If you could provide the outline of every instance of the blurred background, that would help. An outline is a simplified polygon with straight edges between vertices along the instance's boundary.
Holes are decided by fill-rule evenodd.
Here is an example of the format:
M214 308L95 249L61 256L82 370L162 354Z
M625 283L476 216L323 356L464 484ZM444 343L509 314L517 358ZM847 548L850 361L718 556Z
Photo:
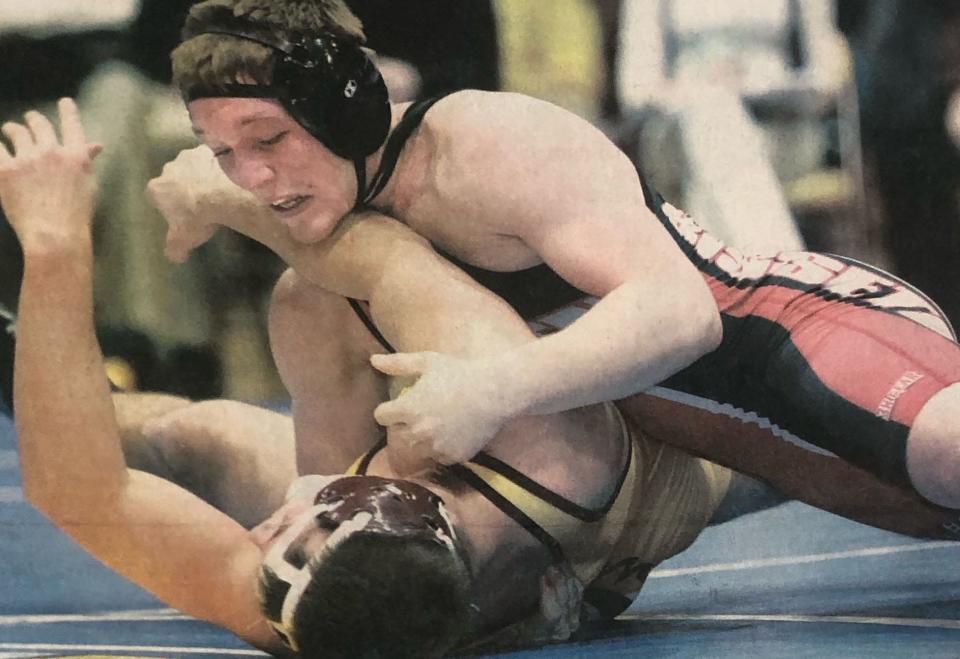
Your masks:
M954 322L960 323L958 189L960 126L960 2L953 0L536 0L346 0L366 25L369 45L377 51L393 97L401 101L460 88L521 91L559 104L597 124L640 166L667 199L734 244L747 250L804 249L841 253L889 269L928 292ZM78 98L91 139L106 146L96 165L102 193L95 226L99 330L114 378L133 388L171 391L198 398L222 395L260 401L284 398L266 343L266 300L282 265L262 247L223 230L184 265L169 265L162 256L164 222L144 199L143 187L179 150L196 145L180 100L170 86L169 55L190 2L183 0L7 0L0 5L0 120L16 118L29 107L49 108L58 96ZM15 304L21 258L9 227L0 221L0 303Z

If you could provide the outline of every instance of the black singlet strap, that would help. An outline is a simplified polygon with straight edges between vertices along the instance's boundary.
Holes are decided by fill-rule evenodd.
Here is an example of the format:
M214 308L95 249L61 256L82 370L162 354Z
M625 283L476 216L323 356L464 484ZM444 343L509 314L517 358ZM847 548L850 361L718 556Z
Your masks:
M351 298L347 298L351 307L359 318L374 337L388 352L393 353L397 352L396 350L382 334L375 325L358 300Z
M548 532L471 470L460 464L455 464L448 467L449 472L470 487L474 489L505 514L526 530L547 549L558 563L565 561L565 554L559 542ZM385 435L377 443L363 458L356 469L356 475L365 475L373 458L386 447L387 441Z
M354 162L355 171L357 183L357 192L354 207L355 210L362 206L364 202L366 187L366 163L365 158L357 158Z
M366 475L367 471L372 460L378 453L386 447L387 443L386 435L384 434L377 442L373 448L365 454L361 461L357 466L356 473L358 475Z
M438 101L446 96L445 94L416 102L409 106L400 121L391 133L387 140L378 170L374 176L368 189L361 204L369 204L385 187L393 173L400 154L407 141L414 131L420 124L426 112Z
M638 166L637 171L639 178L646 205L653 213L659 216L662 211L662 207L665 201L661 195L649 185L644 174Z
M549 551L554 560L558 563L565 562L565 554L561 545L552 535L470 469L460 464L452 464L448 468L452 474L477 491L506 515L512 519L527 531Z
M585 522L592 523L600 521L609 511L617 500L630 468L633 458L633 446L628 437L628 452L627 459L612 494L604 506L598 509L588 509L577 504L538 483L508 464L488 454L482 452L477 454L471 461L497 473L534 496L553 506L568 515Z

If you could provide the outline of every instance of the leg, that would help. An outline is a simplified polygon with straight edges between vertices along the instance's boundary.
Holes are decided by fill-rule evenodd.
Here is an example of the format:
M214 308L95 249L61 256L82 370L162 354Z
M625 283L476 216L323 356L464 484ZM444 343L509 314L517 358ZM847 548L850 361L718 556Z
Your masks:
M292 419L281 414L237 401L214 400L197 403L176 410L145 424L143 430L145 440L155 448L170 471L170 479L195 494L248 528L264 520L282 504L287 487L296 477Z
M248 528L263 520L281 504L287 487L295 477L292 422L288 417L262 408L233 401L219 400L192 403L184 399L154 394L114 394L114 401L123 440L124 454L130 467L156 475L179 485L227 514Z
M933 396L921 409L915 419L907 440L907 469L911 482L920 494L929 500L943 506L960 509L960 384L953 384Z
M819 263L836 270L828 289L805 289L788 268L780 268L789 287L774 283L747 290L735 300L748 314L725 319L725 349L718 350L706 377L679 379L620 403L625 413L644 423L657 438L770 483L786 495L852 519L910 535L925 537L960 537L957 507L960 438L950 420L956 418L960 397L955 382L960 381L960 350L940 309L910 285L873 268L846 259L811 255L796 261L798 270Z
M387 397L386 380L369 366L370 354L385 351L351 308L346 299L308 283L289 270L278 281L271 299L269 326L271 345L281 378L291 396L296 436L297 467L302 474L329 474L345 472L357 457L369 450L381 436L373 416L373 409Z
M856 521L910 536L941 539L960 539L957 511L938 507L908 488L889 483L870 472L827 452L810 450L809 444L796 443L779 435L767 424L761 425L729 416L718 411L656 395L656 390L648 394L634 396L618 402L618 406L629 420L657 440L726 466L769 484L784 496ZM739 486L734 482L731 486L735 493Z
M755 512L771 508L786 502L789 498L764 481L758 480L740 473L734 472L732 476L726 493L710 521L710 525L716 525Z
M163 394L145 393L114 393L113 398L114 408L121 436L122 447L127 465L131 468L150 473L175 482L175 479L158 444L152 441L144 432L144 426L150 422L176 410L191 405L191 401L184 398Z

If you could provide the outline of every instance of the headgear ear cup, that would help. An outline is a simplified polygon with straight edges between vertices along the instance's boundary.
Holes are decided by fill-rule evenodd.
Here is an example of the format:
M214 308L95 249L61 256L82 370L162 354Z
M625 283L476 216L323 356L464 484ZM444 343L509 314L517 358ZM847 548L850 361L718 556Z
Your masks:
M310 36L300 35L287 39L275 35L265 26L251 24L224 11L217 25L208 26L192 34L190 38L203 34L221 34L257 42L276 51L271 85L230 84L221 89L200 88L186 90L187 101L206 96L259 96L276 98L301 125L337 156L359 163L383 144L390 129L391 112L386 86L379 71L359 45L325 34Z
M379 72L366 54L357 46L343 45L327 36L298 42L290 53L280 57L275 65L273 85L287 90L280 99L290 114L313 135L338 156L351 160L366 157L382 145L389 130L391 116L386 86Z

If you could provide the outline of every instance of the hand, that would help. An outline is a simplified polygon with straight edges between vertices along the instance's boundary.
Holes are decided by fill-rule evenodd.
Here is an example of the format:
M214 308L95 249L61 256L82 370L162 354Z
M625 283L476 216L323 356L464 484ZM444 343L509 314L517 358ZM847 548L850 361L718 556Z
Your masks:
M164 217L168 225L165 248L166 258L179 263L185 262L192 251L209 240L221 225L217 220L230 212L237 202L249 203L250 199L244 191L232 183L221 170L209 149L205 145L181 151L175 159L164 166L160 176L148 181L147 192L152 203Z
M566 641L580 626L584 587L569 565L565 563L549 567L540 579L540 603L539 610L526 618L501 629L491 635L464 649L472 653L481 652L486 653L524 647L539 646L548 643Z
M539 616L542 620L542 626L539 631L540 635L539 641L565 641L579 628L583 601L584 586L567 562L549 567L540 580L541 596Z
M24 116L24 124L6 122L1 129L12 145L12 151L0 142L0 201L13 229L26 250L37 239L49 244L50 239L70 241L81 235L88 235L95 204L96 186L92 169L92 160L101 150L100 146L87 143L77 107L72 99L61 99L58 103L62 140L58 138L53 124L39 112L29 111Z
M373 413L377 422L387 428L394 450L407 451L420 459L426 453L442 464L460 463L470 459L494 437L506 420L498 409L495 383L487 382L477 374L476 363L433 352L373 355L370 362L378 370L390 376L412 378L417 380L394 400L379 405Z

